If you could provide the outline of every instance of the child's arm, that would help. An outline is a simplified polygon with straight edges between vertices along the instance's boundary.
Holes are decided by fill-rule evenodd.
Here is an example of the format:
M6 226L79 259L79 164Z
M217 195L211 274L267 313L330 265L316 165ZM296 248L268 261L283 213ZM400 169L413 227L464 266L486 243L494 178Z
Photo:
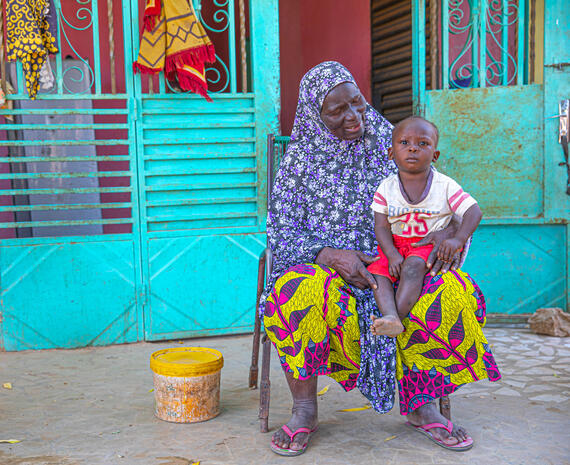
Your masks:
M387 219L387 215L376 212L374 212L374 228L376 239L381 249L389 260L389 269L390 275L396 278L399 278L403 258L394 245L390 224Z
M477 203L475 203L464 213L462 222L454 237L443 241L438 250L438 258L444 261L451 261L455 255L465 244L467 240L474 232L478 226L482 218L482 213Z

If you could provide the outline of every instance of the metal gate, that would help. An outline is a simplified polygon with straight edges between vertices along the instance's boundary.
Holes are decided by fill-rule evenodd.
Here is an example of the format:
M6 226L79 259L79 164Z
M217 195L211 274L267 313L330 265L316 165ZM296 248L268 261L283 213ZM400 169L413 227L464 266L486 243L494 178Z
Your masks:
M265 202L265 162L262 156L265 133L277 130L279 80L277 2L272 0L194 2L218 51L217 61L207 73L214 101L209 103L197 96L180 93L162 78L132 76L132 63L138 54L139 14L144 2L102 0L56 2L60 51L51 62L56 80L54 88L42 91L34 102L27 98L21 66L8 67L5 73L16 88L10 98L14 108L0 109L0 283L1 290L0 349L13 350L100 345L156 339L248 331L251 327L255 276L256 256L264 246Z
M567 173L562 147L559 143L559 102L570 97L570 18L564 0L497 0L467 0L431 2L427 13L425 0L413 0L414 49L413 53L415 110L439 125L441 157L437 167L455 178L479 200L485 215L466 266L474 275L487 296L489 311L510 314L532 313L539 307L557 306L567 309L569 284L570 198L566 193ZM426 56L431 64L431 89L426 86ZM426 15L430 17L430 31L425 31ZM430 48L426 48L426 35L437 40L430 40Z

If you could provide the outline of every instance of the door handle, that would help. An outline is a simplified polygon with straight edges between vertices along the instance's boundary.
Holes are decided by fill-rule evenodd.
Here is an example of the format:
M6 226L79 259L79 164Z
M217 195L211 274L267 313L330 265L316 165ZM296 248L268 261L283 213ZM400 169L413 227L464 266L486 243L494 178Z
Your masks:
M564 99L559 102L559 142L562 146L565 161L559 165L567 167L567 188L566 193L570 196L570 166L568 152L568 145L570 121L570 99Z

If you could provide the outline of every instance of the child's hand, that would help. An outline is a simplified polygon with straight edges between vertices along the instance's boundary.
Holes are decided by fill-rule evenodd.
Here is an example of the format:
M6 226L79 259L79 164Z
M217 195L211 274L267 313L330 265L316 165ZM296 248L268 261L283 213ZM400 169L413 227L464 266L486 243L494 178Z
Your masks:
M450 262L456 254L456 253L460 251L464 244L459 240L455 238L451 238L443 241L439 247L437 254L439 259L445 262Z
M399 279L401 270L402 262L403 264L404 259L402 255L398 253L397 253L392 256L388 257L389 267L389 272L391 276L397 279Z

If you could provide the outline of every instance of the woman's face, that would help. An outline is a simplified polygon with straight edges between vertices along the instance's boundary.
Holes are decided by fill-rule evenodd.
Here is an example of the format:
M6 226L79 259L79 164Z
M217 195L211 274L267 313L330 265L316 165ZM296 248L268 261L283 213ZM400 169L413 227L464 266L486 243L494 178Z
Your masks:
M366 109L366 102L357 87L353 83L345 82L333 88L328 94L324 100L321 110L321 118L328 129L338 138L344 140L352 140L361 137L364 133L364 117Z

